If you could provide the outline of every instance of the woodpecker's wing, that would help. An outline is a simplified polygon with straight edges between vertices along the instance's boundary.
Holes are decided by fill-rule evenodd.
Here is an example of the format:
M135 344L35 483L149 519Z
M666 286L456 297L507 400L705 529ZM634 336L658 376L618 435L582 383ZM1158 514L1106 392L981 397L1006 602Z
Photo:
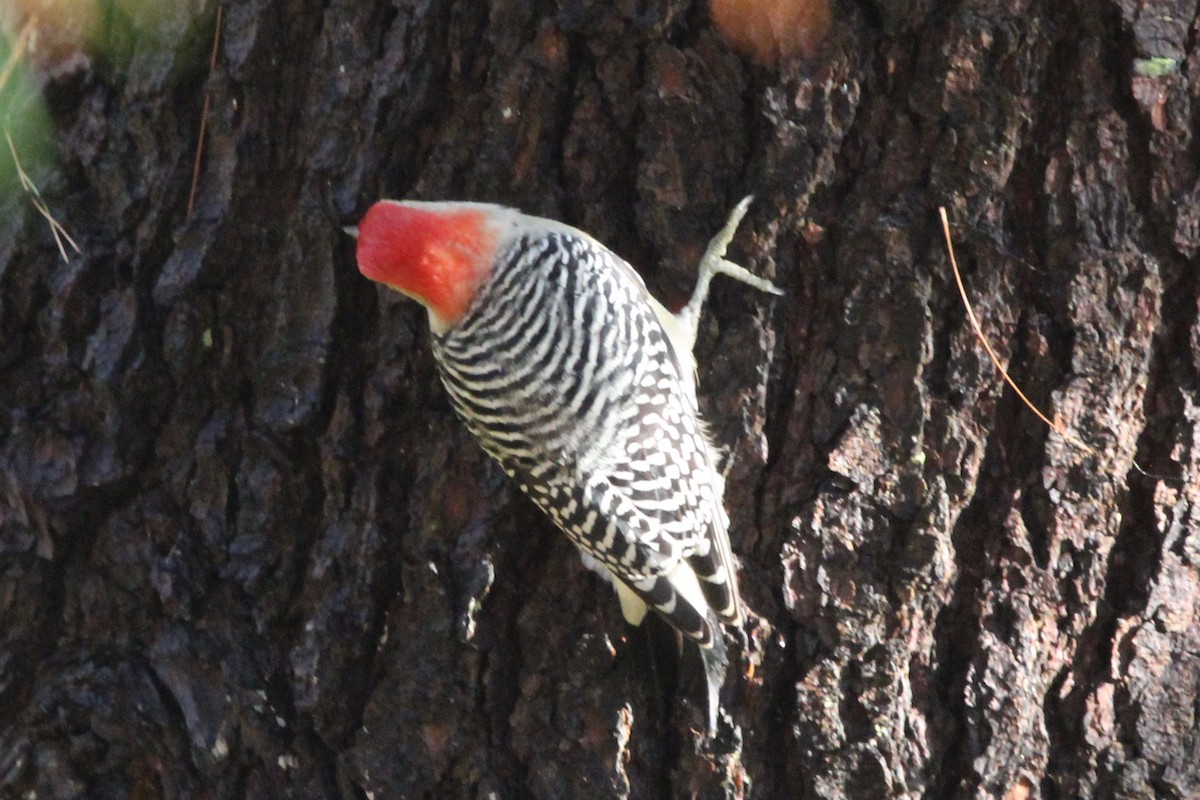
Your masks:
M618 268L629 281L640 289L668 346L665 356L673 365L678 379L676 386L683 391L686 408L655 409L656 413L642 416L665 427L662 435L643 436L643 442L667 440L671 431L682 430L692 441L687 449L688 467L692 476L704 475L709 479L704 489L708 496L689 495L689 502L711 508L711 517L703 522L704 534L702 544L687 558L700 581L701 589L709 606L722 621L737 625L742 619L736 580L736 568L728 535L728 519L724 506L724 480L716 470L717 454L700 422L696 388L696 364L691 348L695 338L695 330L660 304L649 292L640 276L627 262L614 255ZM660 484L655 502L661 502L676 487Z
M651 520L651 525L680 546L681 553L699 582L699 588L706 605L722 620L736 624L740 617L740 607L736 587L736 575L727 532L728 520L722 501L723 481L713 466L712 451L695 411L691 395L670 394L646 397L646 405L637 414L642 423L630 432L623 448L628 460L602 472L627 499L632 509Z
M657 520L637 507L628 492L628 475L609 476L595 472L583 476L566 466L532 480L508 463L504 469L517 480L519 486L583 552L592 563L603 567L614 580L619 581L682 633L706 646L713 641L713 631L708 619L708 603L693 563L696 557L685 554L695 547L697 535L684 539L668 534Z
M590 237L559 224L519 217L519 236L502 244L494 271L456 327L433 337L434 351L449 398L481 445L516 478L520 486L584 552L692 638L704 639L708 607L723 617L736 619L737 605L720 485L696 411L693 379L680 362L642 281L629 265Z
M635 392L636 402L618 414L629 420L618 427L617 440L602 447L599 459L583 448L568 452L561 450L499 459L521 489L582 549L586 561L620 581L690 638L710 642L707 618L710 608L721 620L737 621L739 614L734 568L727 535L727 518L721 503L721 483L711 464L711 453L688 397L676 391ZM626 610L631 623L638 620Z

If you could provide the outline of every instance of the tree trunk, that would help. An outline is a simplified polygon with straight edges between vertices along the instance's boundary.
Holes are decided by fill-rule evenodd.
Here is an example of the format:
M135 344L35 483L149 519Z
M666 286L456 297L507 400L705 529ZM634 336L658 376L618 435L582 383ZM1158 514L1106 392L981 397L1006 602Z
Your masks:
M1200 229L1199 74L1195 2L835 3L836 25L772 67L733 50L699 2L252 0L228 4L81 2L67 20L28 0L1 14L15 46L4 121L46 207L80 246L65 258L0 146L0 792L2 797L414 798L754 797L777 798L1195 798L1200 796ZM705 740L703 683L694 655L658 620L627 628L609 588L484 455L453 416L434 372L423 310L357 274L352 240L341 233L378 196L496 201L583 227L631 261L668 306L687 297L700 253L739 196L757 196L731 255L787 290L778 302L738 284L718 283L697 344L705 415L727 458L731 535L749 620L729 637L732 660L719 735ZM1018 385L1059 427L1040 422L989 362L960 301L936 219L948 207L964 278L982 327ZM188 212L194 157L203 144L194 211Z

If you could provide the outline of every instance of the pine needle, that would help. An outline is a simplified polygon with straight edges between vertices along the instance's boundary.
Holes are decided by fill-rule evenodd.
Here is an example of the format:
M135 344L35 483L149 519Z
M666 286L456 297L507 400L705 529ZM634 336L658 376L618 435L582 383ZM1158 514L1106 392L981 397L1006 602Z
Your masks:
M960 296L977 339L985 349L994 365L1024 404L1043 422L1053 430L1058 433L1069 443L1093 455L1099 455L1097 450L1083 442L1068 431L1066 424L1056 412L1053 422L1030 400L1010 376L983 332L971 304L956 261L947 214L945 207L938 207L949 258ZM1147 478L1175 483L1180 482L1178 477L1146 472L1134 457L1131 461L1132 468Z
M13 45L8 57L0 71L0 91L3 90L25 50L26 45L33 34L37 23L37 16L33 15L26 22Z
M190 219L193 212L200 174L204 143L211 99L210 92L206 89L205 93L192 178L188 201L186 217ZM214 31L213 44L210 56L210 74L215 69L218 52L223 8L218 4Z
M27 192L33 205L47 221L64 262L70 261L63 243L64 239L77 254L82 254L81 249L59 221L55 218L42 198L39 190L23 169L16 148L9 130L5 127L4 132L22 188Z
M960 296L977 339L984 348L995 367L1024 404L1044 423L1072 444L1090 453L1097 453L1094 449L1069 432L1064 421L1056 415L1053 421L1036 406L1026 395L1021 388L1011 377L1006 368L983 332L970 301L956 261L947 214L945 207L938 207L950 262Z

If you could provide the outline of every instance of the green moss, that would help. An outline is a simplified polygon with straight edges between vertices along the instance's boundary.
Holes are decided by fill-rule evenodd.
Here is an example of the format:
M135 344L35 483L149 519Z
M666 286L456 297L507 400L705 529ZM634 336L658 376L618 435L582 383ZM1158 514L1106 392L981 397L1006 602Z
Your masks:
M1173 58L1161 58L1135 59L1134 64L1134 74L1144 77L1159 77L1176 74L1179 69L1179 62Z

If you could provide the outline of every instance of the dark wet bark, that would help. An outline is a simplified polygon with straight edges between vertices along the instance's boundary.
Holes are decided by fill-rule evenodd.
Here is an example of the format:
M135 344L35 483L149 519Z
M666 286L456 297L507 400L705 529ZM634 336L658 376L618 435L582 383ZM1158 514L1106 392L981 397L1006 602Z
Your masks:
M0 201L0 796L54 797L403 797L1192 798L1200 796L1200 269L1200 155L1192 133L1200 114L1194 2L840 3L817 57L768 71L737 56L692 2L252 2L226 7L216 70L206 66L216 7L139 17L115 3L82 60L66 34L40 55L55 158L34 171L50 207L83 249L64 264L43 219L17 190ZM744 192L758 196L733 255L788 291L777 303L737 285L718 284L698 345L705 404L715 437L730 453L727 501L749 618L723 699L735 729L702 744L703 694L695 664L660 623L628 630L611 593L476 447L452 416L434 374L422 311L359 277L343 226L379 196L495 200L584 227L631 260L669 304L686 297L701 248ZM1086 447L1041 425L997 376L966 321L937 231L936 206L950 208L963 270L983 325L1024 390ZM196 211L185 215L204 93L211 98Z

